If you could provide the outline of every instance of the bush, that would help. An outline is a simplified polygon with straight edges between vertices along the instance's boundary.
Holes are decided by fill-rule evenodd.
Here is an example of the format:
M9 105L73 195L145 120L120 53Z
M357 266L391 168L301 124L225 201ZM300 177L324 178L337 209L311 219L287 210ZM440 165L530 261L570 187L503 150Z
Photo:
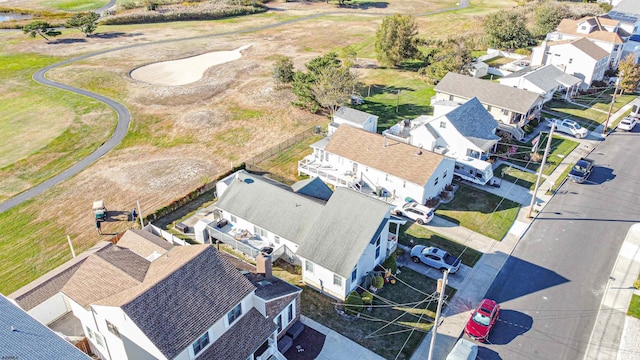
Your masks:
M433 198L426 201L425 206L426 206L430 208L435 208L439 201L437 198Z
M125 2L120 4L119 7L124 10L128 10L133 9L139 6L134 2L132 1L128 1L130 2Z
M540 120L536 118L532 119L528 124L530 124L533 128L534 126L534 128L538 126L540 122Z
M355 291L352 291L348 296L345 301L345 311L349 314L354 315L362 311L363 307L363 301L359 293Z
M392 274L395 274L397 271L397 261L396 256L392 254L392 255L387 258L382 264L383 267L390 270Z
M373 300L373 294L368 291L365 291L362 295L361 299L362 299L363 304L367 305L371 305Z
M636 289L640 290L640 279L636 280L633 284L633 285Z
M379 275L374 278L373 285L378 290L383 288L384 284L384 280L383 276Z
M527 124L522 128L525 133L530 134L534 131L534 129L532 125L531 124Z

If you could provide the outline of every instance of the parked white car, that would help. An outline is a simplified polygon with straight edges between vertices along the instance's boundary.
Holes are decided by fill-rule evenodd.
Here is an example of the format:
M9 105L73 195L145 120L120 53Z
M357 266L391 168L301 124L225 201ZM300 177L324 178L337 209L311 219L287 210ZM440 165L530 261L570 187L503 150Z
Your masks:
M395 209L395 214L398 216L405 216L410 219L421 225L429 223L433 219L434 213L432 209L428 207L415 202L409 202Z
M572 135L576 138L579 139L586 137L588 133L588 129L584 128L574 121L569 119L559 120L561 119L550 119L548 125L550 126L555 123L556 127L556 131Z
M637 122L636 118L629 116L628 116L621 120L617 127L618 129L627 131L631 131L635 126Z

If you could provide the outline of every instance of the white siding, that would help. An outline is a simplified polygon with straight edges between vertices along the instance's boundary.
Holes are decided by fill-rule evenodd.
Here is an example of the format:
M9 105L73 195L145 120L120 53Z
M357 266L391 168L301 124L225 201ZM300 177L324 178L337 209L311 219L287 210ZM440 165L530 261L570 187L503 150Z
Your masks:
M45 324L49 324L67 313L71 311L71 307L67 302L64 295L61 293L57 293L57 294L46 300L35 307L28 311L28 313L41 323Z

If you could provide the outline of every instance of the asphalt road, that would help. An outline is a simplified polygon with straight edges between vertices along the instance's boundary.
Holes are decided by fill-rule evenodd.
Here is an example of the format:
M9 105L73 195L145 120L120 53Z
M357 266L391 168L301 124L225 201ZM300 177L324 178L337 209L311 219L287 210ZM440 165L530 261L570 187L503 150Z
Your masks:
M596 161L596 167L586 184L568 182L563 185L522 239L488 291L486 297L494 299L501 303L503 310L486 346L481 347L478 358L485 360L490 359L582 359L587 348L606 285L623 240L630 226L640 220L640 169L637 158L640 147L640 129L634 133L614 132L588 156Z

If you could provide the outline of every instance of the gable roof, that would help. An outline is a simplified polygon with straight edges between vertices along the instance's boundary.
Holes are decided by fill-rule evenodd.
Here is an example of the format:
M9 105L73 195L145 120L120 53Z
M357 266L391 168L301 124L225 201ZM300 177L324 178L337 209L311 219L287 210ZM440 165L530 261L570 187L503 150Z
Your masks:
M578 39L565 41L549 42L548 45L550 47L555 46L566 45L570 45L574 47L588 56L597 61L609 56L608 52L586 38L583 37Z
M88 360L91 359L74 346L55 333L46 326L39 322L4 296L0 294L0 337L0 354L7 358L24 359L43 359Z
M271 334L277 330L277 325L271 320L264 317L253 307L247 314L240 318L237 322L198 357L198 359L206 359L245 360L260 347Z
M529 91L503 85L486 80L479 79L455 73L450 72L433 88L437 92L448 94L468 99L475 97L483 104L513 111L521 114L525 114L541 100L539 94Z
M386 173L422 186L430 179L432 174L444 159L443 155L425 151L421 151L417 148L402 142L395 141L378 134L349 126L340 126L331 137L325 149L329 153L335 154L369 167L374 168Z
M129 249L141 256L147 258L155 252L161 255L165 253L173 247L173 245L167 241L147 231L139 229L128 229L120 239L117 244L120 247Z
M98 305L119 306L147 337L167 358L172 359L187 347L254 290L254 286L229 262L219 255L216 249L209 245L193 245L181 247L176 247L151 263L147 275L142 283L97 303Z
M526 79L544 91L549 91L560 85L570 87L578 84L582 81L580 79L564 72L557 67L550 64L551 65L546 65L536 69L523 76Z
M291 187L292 191L296 193L309 196L323 200L327 202L333 193L329 187L318 177L314 177L294 183Z
M384 202L344 187L338 187L329 201L324 208L320 217L323 221L317 221L307 235L303 243L298 249L296 254L348 279L370 241L375 238L385 225L390 209L390 205Z
M333 118L338 117L353 123L361 126L371 117L376 119L379 117L359 110L344 106L342 106L334 113Z
M216 207L244 219L264 229L278 229L279 235L289 240L299 244L310 227L316 220L323 206L318 202L295 193L282 184L278 186L260 176L256 176L240 170L216 203Z
M568 19L563 19L557 27L557 32L560 33L583 37L606 42L622 44L624 42L619 34L614 32L610 32L603 28L602 20L607 25L612 25L611 22L616 20L604 19L600 19L597 17L584 17L578 20ZM588 33L581 33L577 31L578 25L583 22L586 22L593 26L595 25L595 29Z
M60 292L65 285L71 278L89 256L106 247L114 246L111 242L101 241L90 249L80 254L76 257L66 262L44 275L9 295L9 298L13 299L26 311L28 311Z
M475 97L442 116L447 118L460 134L466 138L475 145L482 149L487 150L497 142L501 138L494 133L499 124L488 111L484 107L476 97ZM437 124L439 120L435 119L427 127L435 126L433 124Z
M640 0L621 0L608 14L610 17L620 21L630 23L634 23L640 19Z

